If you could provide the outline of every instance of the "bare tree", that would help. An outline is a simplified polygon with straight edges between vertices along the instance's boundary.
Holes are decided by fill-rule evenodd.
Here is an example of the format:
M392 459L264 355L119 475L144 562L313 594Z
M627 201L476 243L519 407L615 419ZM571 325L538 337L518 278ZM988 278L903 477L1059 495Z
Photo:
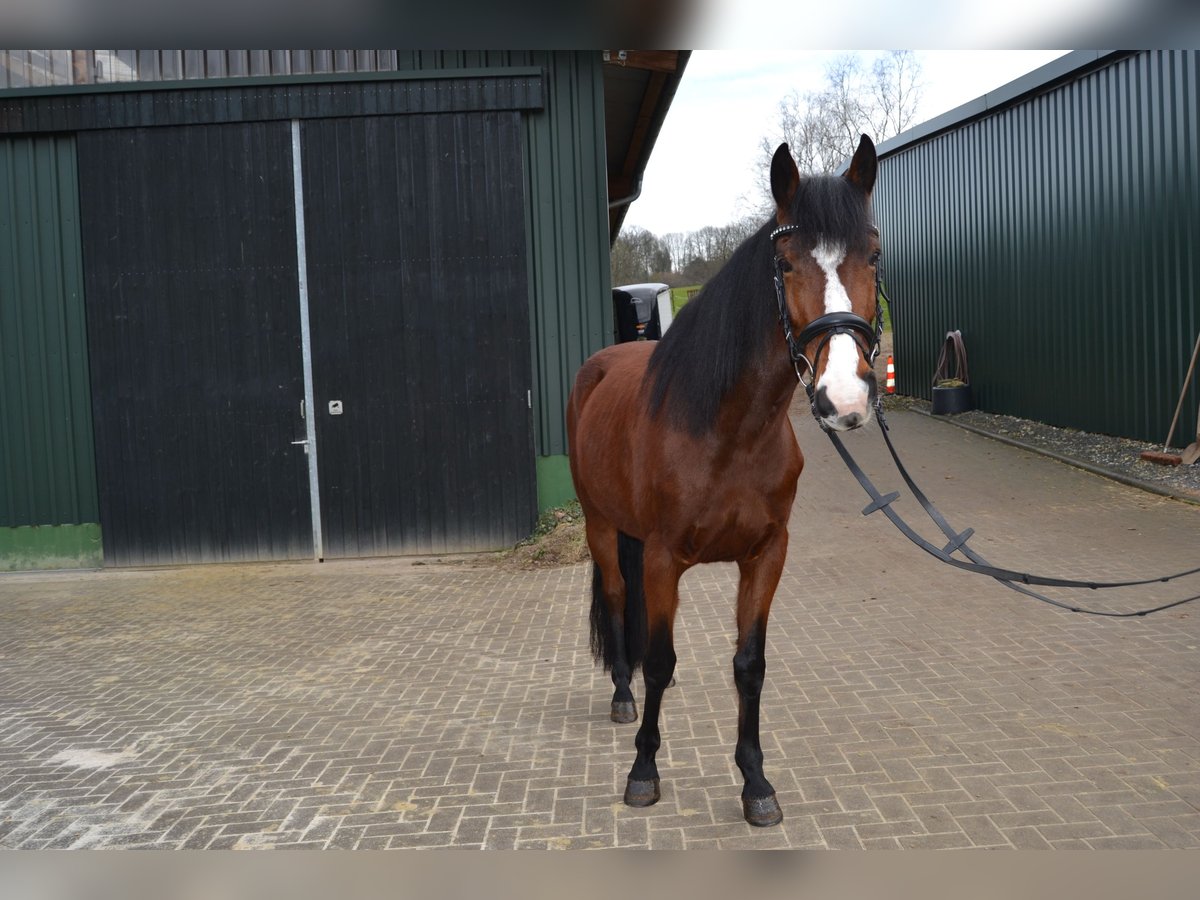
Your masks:
M920 100L922 87L920 62L912 50L901 50L888 53L875 59L872 65L872 84L875 90L872 122L879 141L897 135L914 124Z
M652 233L643 228L632 226L621 231L611 249L610 262L610 273L613 285L648 282L653 278L658 278L670 271L672 260L666 245Z
M860 135L867 132L877 143L898 134L913 124L919 107L921 88L921 64L912 50L893 50L876 57L868 66L858 54L841 55L826 67L824 85L820 90L801 93L795 90L780 100L776 131L762 138L758 172L768 170L770 159L781 140L788 142L802 172L832 173L852 156ZM758 194L764 206L770 206L769 188L763 183Z
M740 218L723 226L708 226L686 233L677 232L658 237L645 229L635 226L624 228L611 248L610 269L613 286L655 280L675 285L702 283L723 266L741 243L756 231L761 223L761 217Z
M682 232L671 232L659 238L670 256L672 271L681 271L687 260L690 234Z

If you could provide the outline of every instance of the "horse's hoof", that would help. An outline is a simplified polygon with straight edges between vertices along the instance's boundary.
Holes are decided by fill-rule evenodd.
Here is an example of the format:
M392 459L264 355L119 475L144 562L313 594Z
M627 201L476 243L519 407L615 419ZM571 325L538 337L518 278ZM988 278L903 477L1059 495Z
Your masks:
M774 793L765 797L757 798L743 798L743 810L746 821L753 826L760 827L766 827L779 824L783 818L783 813Z
M613 722L621 724L627 724L636 721L638 717L634 701L613 701L611 705L610 717Z
M660 800L660 778L655 778L648 780L635 780L631 778L627 780L627 785L624 795L624 801L626 805L639 808L651 806Z

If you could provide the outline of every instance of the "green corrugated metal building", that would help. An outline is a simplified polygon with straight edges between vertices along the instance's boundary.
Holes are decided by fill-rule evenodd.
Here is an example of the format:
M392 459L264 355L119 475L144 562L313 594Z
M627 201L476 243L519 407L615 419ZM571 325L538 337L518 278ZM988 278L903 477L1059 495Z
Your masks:
M976 405L984 410L1148 441L1165 439L1200 324L1200 56L1195 49L1128 52L1075 51L998 90L879 145L881 162L875 205L885 247L885 278L894 303L896 378L901 393L929 398L937 356L947 330L962 330ZM1182 447L1196 431L1196 377L1173 442Z
M97 480L88 358L87 311L75 135L82 129L247 121L251 114L280 119L346 114L339 90L356 85L366 103L397 103L425 113L475 103L519 110L524 127L523 152L531 368L530 402L538 504L543 509L571 497L562 414L570 382L583 359L612 339L608 248L621 219L629 182L640 178L686 61L686 52L631 53L618 61L599 52L501 51L0 51L0 569L102 565L99 495L108 488ZM250 113L274 103L278 113ZM372 108L354 108L353 115L371 115Z
M74 148L71 138L52 134L0 139L0 561L0 570L38 565L58 568L96 559L100 546L84 315Z

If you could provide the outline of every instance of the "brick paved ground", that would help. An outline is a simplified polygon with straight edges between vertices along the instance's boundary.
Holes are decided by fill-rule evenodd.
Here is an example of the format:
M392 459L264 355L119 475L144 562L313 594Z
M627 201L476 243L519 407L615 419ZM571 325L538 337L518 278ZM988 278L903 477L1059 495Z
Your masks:
M664 705L663 801L651 810L629 810L619 803L635 730L607 721L609 687L585 651L586 566L534 573L385 561L0 576L0 847L43 847L1200 847L1200 605L1124 622L1067 614L940 565L905 543L882 519L857 516L865 500L803 416L802 443L810 457L793 523L791 552L771 620L763 748L787 818L776 829L754 830L742 822L733 752L735 700L731 677L733 566L710 566L689 572L682 589L678 680ZM1159 499L919 416L897 412L893 429L916 474L952 520L978 529L977 548L996 562L1106 578L1196 565L1200 509ZM1118 598L1083 597L1094 604L1139 605L1200 591L1195 579ZM875 434L858 434L851 443L875 471L882 470Z

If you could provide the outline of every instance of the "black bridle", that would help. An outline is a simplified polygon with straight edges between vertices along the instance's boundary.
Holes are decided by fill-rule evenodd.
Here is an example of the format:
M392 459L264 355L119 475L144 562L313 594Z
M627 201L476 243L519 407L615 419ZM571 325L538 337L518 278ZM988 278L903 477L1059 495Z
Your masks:
M828 427L816 412L816 374L822 353L828 346L834 335L847 334L853 339L869 366L873 365L879 353L883 329L883 318L880 298L882 294L881 272L877 265L875 276L875 314L873 323L853 312L841 311L826 313L810 321L799 333L795 334L791 315L785 299L783 257L776 252L773 259L774 283L779 315L790 357L800 383L804 385L816 418L822 429L828 431ZM800 230L799 225L783 225L770 232L772 247L779 237ZM804 349L815 340L819 341L810 360ZM801 364L808 375L807 381Z
M967 528L960 533L948 522L913 480L892 443L884 416L882 395L877 393L874 409L885 444L901 477L923 509L949 541L941 547L927 541L891 507L900 496L899 491L882 494L854 459L838 436L823 420L816 408L816 368L822 353L834 334L850 334L870 365L878 357L883 327L882 302L892 303L882 287L881 267L876 264L875 291L876 308L874 324L855 314L847 312L828 313L813 320L795 336L784 292L782 258L777 252L774 257L774 280L780 318L791 359L800 383L805 386L814 417L851 473L872 500L861 512L864 516L881 511L907 539L941 562L962 570L991 577L1012 590L1070 612L1113 618L1140 617L1199 600L1199 594L1151 608L1127 612L1116 612L1088 609L1053 599L1030 588L1036 586L1099 590L1162 583L1200 573L1200 567L1166 576L1118 582L1092 582L1028 574L994 566L967 544L975 529ZM785 225L771 232L772 245L779 236L799 230L799 226ZM811 360L804 354L804 348L819 337L820 341ZM805 380L801 362L808 371L809 379ZM954 558L953 553L961 553L966 559Z

